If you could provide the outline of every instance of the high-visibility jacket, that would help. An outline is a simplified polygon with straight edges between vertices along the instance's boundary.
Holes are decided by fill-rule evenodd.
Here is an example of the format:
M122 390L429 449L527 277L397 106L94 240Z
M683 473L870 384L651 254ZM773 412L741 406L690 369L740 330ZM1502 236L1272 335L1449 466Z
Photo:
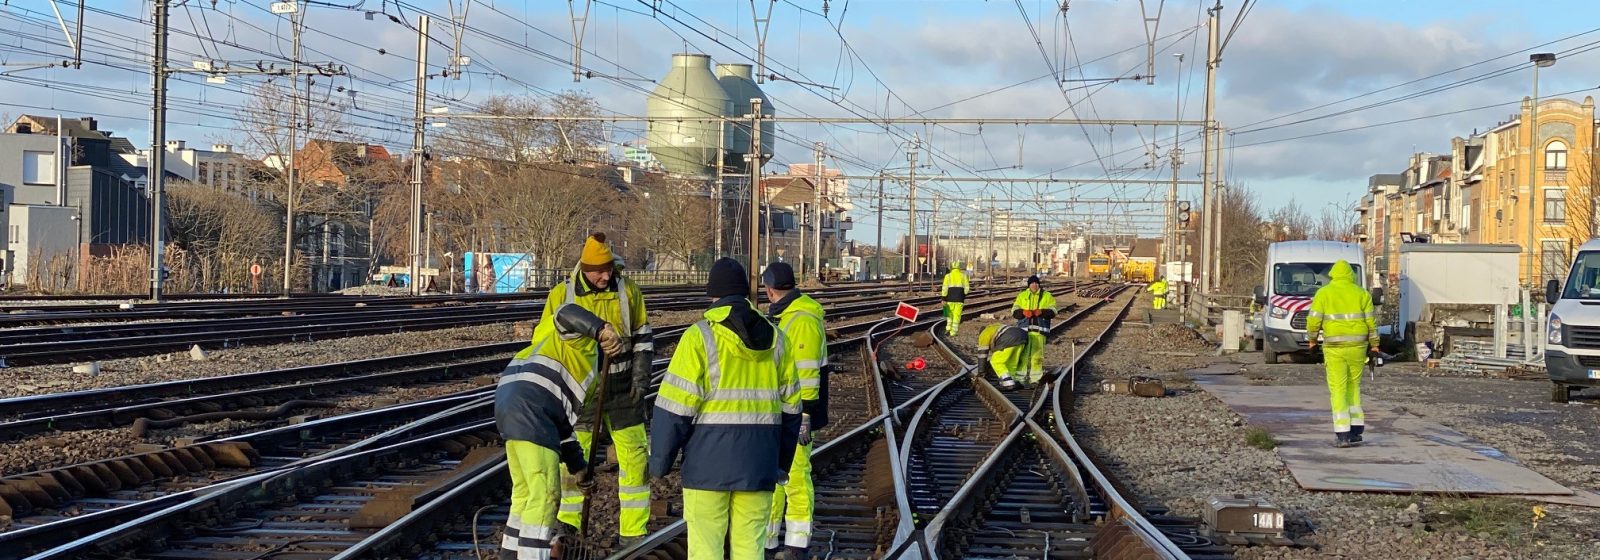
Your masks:
M823 429L828 423L828 381L829 367L824 310L820 303L797 290L793 291L769 306L768 318L778 326L788 343L788 353L794 361L798 379L803 413L809 415L811 430Z
M1055 299L1049 291L1041 288L1037 293L1025 289L1017 296L1011 309L1014 318L1018 320L1018 327L1031 331L1040 332L1048 332L1051 321L1057 312ZM1039 311L1038 316L1030 318L1025 316L1024 311Z
M963 302L967 291L971 289L967 275L961 269L951 269L944 277L941 292L942 300L946 302Z
M1147 291L1158 297L1166 295L1169 289L1168 285L1164 279L1153 282L1147 287Z
M622 336L627 347L622 354L611 359L607 384L606 411L614 429L643 424L644 419L642 407L632 398L632 389L635 383L648 384L653 373L654 349L653 331L648 319L643 297L637 284L619 274L614 275L606 289L596 289L575 269L571 277L551 288L541 318L541 324L549 322L553 310L564 304L574 303L588 310L607 322ZM592 415L580 415L580 424L584 429L592 420Z
M649 471L654 478L667 475L682 451L682 488L702 490L771 492L782 473L788 473L797 446L801 420L800 388L793 357L789 355L783 335L742 296L728 296L717 301L679 340L659 391L652 420Z
M1374 309L1370 294L1359 286L1354 279L1354 273L1348 262L1341 260L1334 264L1329 273L1330 283L1318 289L1313 297L1306 324L1308 340L1314 340L1320 332L1327 347L1350 347L1376 345L1379 340Z
M594 337L604 325L599 318L576 305L560 306L550 321L541 322L535 329L530 346L517 353L501 373L495 393L495 417L497 428L504 439L526 441L554 450L572 436L578 413L593 390L600 350Z

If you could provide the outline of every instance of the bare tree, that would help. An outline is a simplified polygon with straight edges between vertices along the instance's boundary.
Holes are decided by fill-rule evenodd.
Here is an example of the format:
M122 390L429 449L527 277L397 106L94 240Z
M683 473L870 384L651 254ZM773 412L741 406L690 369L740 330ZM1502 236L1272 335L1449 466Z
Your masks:
M712 219L712 202L704 191L703 185L675 179L662 178L646 181L635 190L638 198L634 203L630 221L629 239L637 238L644 249L657 260L674 260L677 268L696 268L695 256L709 247L714 226Z
M442 153L497 162L510 166L536 163L598 161L606 141L602 123L591 121L547 121L533 120L539 117L593 117L602 115L600 105L588 93L569 91L547 98L527 96L494 96L481 103L480 112L502 118L458 120L439 134L434 144Z
M1219 249L1221 261L1219 285L1223 294L1248 294L1255 285L1260 283L1265 264L1266 249L1273 230L1263 228L1269 223L1262 219L1258 198L1245 186L1230 187L1222 191L1220 208L1221 243Z

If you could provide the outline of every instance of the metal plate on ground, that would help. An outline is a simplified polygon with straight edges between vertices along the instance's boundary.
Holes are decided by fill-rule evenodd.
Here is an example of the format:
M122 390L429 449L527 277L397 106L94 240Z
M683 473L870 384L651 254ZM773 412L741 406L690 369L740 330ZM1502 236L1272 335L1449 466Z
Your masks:
M1367 421L1366 441L1355 447L1341 449L1333 446L1333 435L1326 388L1318 386L1255 386L1228 382L1228 378L1198 377L1195 381L1247 419L1250 425L1268 430L1279 442L1276 450L1301 487L1312 490L1409 493L1449 493L1573 496L1573 491L1517 463L1514 459L1455 430L1422 419L1381 402L1362 399Z

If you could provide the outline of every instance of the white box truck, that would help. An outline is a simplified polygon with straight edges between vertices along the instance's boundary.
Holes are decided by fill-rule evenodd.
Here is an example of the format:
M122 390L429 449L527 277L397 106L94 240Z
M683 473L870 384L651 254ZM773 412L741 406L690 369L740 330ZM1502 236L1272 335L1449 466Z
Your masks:
M1396 313L1389 327L1396 338L1412 344L1434 342L1436 355L1448 353L1449 328L1459 329L1466 332L1492 330L1496 305L1517 305L1521 290L1519 285L1518 264L1521 248L1513 244L1460 244L1404 243L1399 247L1400 275L1391 304Z
M1256 342L1268 364L1277 363L1280 355L1307 351L1306 324L1312 298L1318 289L1330 282L1329 272L1333 264L1340 260L1348 261L1354 270L1358 285L1367 286L1362 249L1358 244L1329 241L1289 241L1269 244L1264 270L1264 283L1255 288L1255 302L1261 309L1256 321ZM1375 305L1381 298L1381 291L1374 292Z
M1545 364L1552 383L1552 401L1566 403L1572 389L1600 386L1600 239L1593 239L1583 244L1576 255L1564 282L1553 279L1547 282L1545 297L1551 308L1546 331Z

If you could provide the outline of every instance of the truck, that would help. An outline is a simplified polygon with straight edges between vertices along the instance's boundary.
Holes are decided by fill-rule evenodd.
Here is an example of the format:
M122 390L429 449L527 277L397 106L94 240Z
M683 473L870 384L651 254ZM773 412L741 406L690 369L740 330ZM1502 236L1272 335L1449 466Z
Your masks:
M1263 353L1266 363L1275 364L1283 354L1305 354L1308 350L1306 327L1312 298L1318 289L1330 282L1329 272L1335 262L1345 260L1353 267L1358 284L1366 287L1363 253L1359 244L1330 241L1288 241L1269 244L1264 269L1264 283L1255 287L1254 300L1260 309L1255 330L1256 343ZM1381 291L1374 291L1374 303L1381 301Z
M1125 282L1134 283L1142 282L1146 283L1154 281L1156 273L1156 259L1152 257L1132 257L1122 265L1122 277Z
M1550 279L1545 286L1545 301L1551 304L1545 331L1545 365L1552 384L1552 402L1566 403L1572 390L1600 386L1600 238L1589 240L1580 247L1570 266L1564 280Z
M1513 244L1402 243L1399 249L1399 278L1392 291L1389 309L1394 311L1391 322L1379 327L1406 343L1401 348L1418 348L1418 344L1433 347L1432 355L1442 356L1451 353L1457 341L1492 337L1497 306L1516 306L1520 292L1518 265L1521 247Z

